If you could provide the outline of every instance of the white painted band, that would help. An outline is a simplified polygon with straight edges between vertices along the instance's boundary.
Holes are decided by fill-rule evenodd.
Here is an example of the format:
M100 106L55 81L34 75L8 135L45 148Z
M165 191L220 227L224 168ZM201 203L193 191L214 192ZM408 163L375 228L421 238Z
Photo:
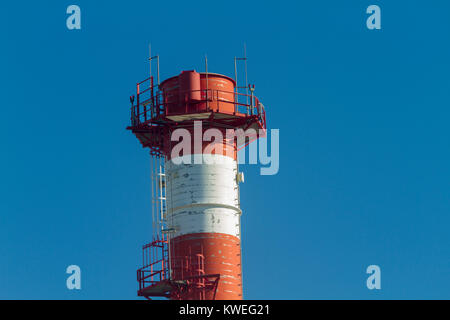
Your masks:
M165 171L167 183L166 191L167 197L167 215L168 225L175 230L171 237L194 233L223 233L240 237L240 217L241 211L239 207L239 192L236 180L237 172L237 164L234 159L221 155L209 155L214 160L213 164L178 164L180 159L173 159L165 162Z

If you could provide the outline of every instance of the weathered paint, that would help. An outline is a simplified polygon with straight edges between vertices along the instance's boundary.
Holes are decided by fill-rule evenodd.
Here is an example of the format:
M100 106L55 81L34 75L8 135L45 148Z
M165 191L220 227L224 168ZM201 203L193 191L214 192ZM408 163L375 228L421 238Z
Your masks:
M172 276L176 279L181 279L183 278L181 261L188 253L189 257L195 257L196 253L204 255L204 274L220 274L220 279L215 298L218 300L238 300L242 299L242 290L241 257L240 240L236 237L230 235L219 233L197 233L195 234L189 234L177 237L171 240L172 252L173 257L172 262ZM205 298L209 300L212 299L212 292L208 292ZM187 300L191 297L183 297ZM195 296L190 299L197 299Z
M240 240L240 221L239 194L237 180L237 163L235 159L221 155L209 155L212 159L214 164L174 164L174 159L166 161L165 167L167 179L167 203L169 227L175 231L171 234L170 246L172 269L174 279L182 277L180 261L201 253L204 257L204 268L205 274L217 274L221 276L216 294L216 299L242 299L241 259Z

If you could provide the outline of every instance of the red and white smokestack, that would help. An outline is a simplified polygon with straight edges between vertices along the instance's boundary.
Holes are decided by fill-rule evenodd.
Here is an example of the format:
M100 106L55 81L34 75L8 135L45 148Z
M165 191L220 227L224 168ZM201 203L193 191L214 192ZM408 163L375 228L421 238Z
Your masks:
M248 104L238 103L235 80L223 75L211 73L198 73L194 71L184 71L179 75L163 81L159 86L162 102L152 110L152 119L145 127L139 117L136 121L142 124L130 127L144 146L160 152L165 157L166 197L166 224L169 231L169 241L170 287L175 287L180 283L180 290L172 290L171 299L243 299L242 281L240 207L239 182L243 182L243 175L239 173L237 159L238 142L234 139L227 139L227 129L265 129L265 113L254 94L244 97L251 100ZM222 134L222 139L214 142L213 149L210 142L202 138L206 131L211 128L218 129ZM180 149L176 136L178 128L190 134L189 148ZM202 290L202 286L207 286L210 279L202 278L201 275L217 276L216 287L212 290ZM192 281L196 288L191 289L186 285Z
M205 154L209 142L202 140L204 131L212 127L208 125L192 130L192 126L188 130L192 136L191 154L184 152L176 158L171 158L173 149L167 157L165 164L168 224L174 231L170 236L170 250L172 278L182 278L183 259L187 256L192 257L200 256L203 261L202 270L205 274L219 274L220 278L216 292L207 292L207 299L211 299L214 293L216 299L242 299L242 279L240 225L240 217L241 213L239 199L237 152L236 140L227 142L224 134L224 142L215 141L214 154ZM224 76L212 74L208 74L208 83L206 83L206 74L201 74L194 72L183 72L178 78L180 90L189 93L183 96L188 101L201 101L201 88L207 88L213 92L220 90L219 96L214 98L209 104L216 104L216 110L226 107L234 111L234 81ZM160 85L164 93L174 88L172 83L177 80L172 78ZM192 111L200 111L204 106L197 104ZM203 158L203 154L209 157L208 165Z

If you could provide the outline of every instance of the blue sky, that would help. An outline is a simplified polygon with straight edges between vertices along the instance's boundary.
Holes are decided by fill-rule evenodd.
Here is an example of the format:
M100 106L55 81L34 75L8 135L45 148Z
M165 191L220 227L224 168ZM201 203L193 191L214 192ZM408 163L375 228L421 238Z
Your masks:
M273 176L259 176L259 166L242 165L246 180L241 186L244 295L247 299L450 299L450 195L450 110L450 39L449 3L445 1L347 1L171 1L54 1L0 2L0 138L2 149L0 160L0 299L136 299L136 272L141 260L141 247L151 236L149 156L131 133L125 130L129 120L129 95L133 93L135 83L147 77L148 42L161 58L161 75L163 79L187 69L203 70L203 56L208 55L209 71L233 75L233 56L241 55L244 41L247 46L249 80L257 86L255 92L267 108L268 127L280 129L280 172ZM68 291L65 285L67 265L78 264L82 271L82 291ZM72 3L81 6L82 30L71 31L66 28L66 7ZM365 9L373 3L381 6L382 30L367 30ZM381 290L367 290L365 268L372 264L381 266Z

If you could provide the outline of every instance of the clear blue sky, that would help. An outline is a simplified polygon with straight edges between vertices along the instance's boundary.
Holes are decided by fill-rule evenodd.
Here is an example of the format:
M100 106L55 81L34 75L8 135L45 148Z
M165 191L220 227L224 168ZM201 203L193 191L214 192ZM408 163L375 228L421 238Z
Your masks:
M187 69L203 70L203 55L208 54L209 71L233 75L233 56L240 55L245 41L249 58L249 77L268 112L268 127L281 129L280 172L274 176L259 176L259 166L242 166L246 180L241 188L243 244L244 294L246 299L386 299L450 298L450 125L450 26L448 1L308 1L127 1L1 1L0 6L0 144L0 299L136 299L136 270L141 260L141 245L150 239L150 213L149 154L125 128L129 121L129 98L136 82L147 77L147 50L149 42L161 57L161 78L166 78ZM65 268L72 263L82 267L82 291L67 291ZM70 32L66 27L66 7L78 3L82 12L82 30ZM382 30L370 31L366 28L366 7L377 3L382 9ZM370 264L381 266L381 291L367 290L365 269Z

